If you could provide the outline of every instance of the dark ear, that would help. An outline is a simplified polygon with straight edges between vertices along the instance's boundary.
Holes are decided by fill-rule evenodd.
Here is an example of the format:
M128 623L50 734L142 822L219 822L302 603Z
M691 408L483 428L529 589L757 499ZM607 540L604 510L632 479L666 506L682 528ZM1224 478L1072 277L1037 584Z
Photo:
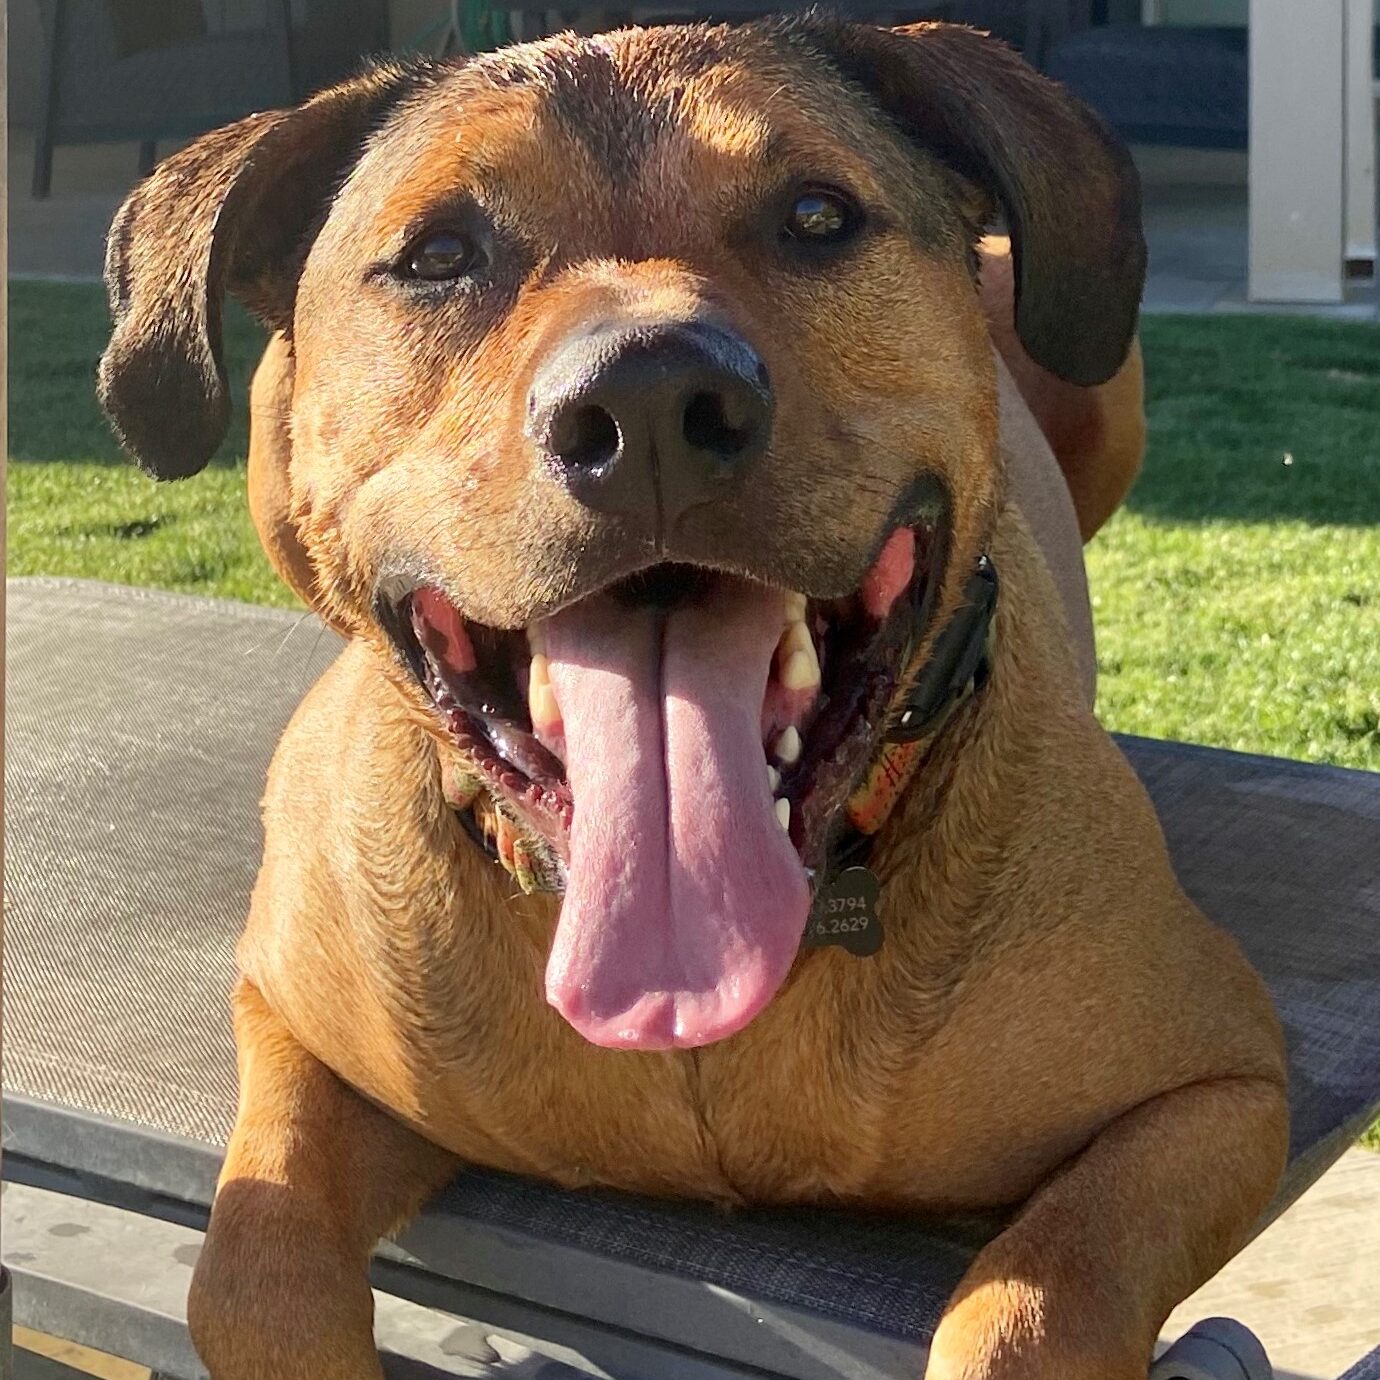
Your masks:
M108 234L105 274L115 327L98 372L99 398L118 436L143 469L160 480L185 477L203 469L226 433L230 406L220 339L224 292L233 291L266 325L283 330L290 326L298 272L327 204L369 133L401 96L422 80L424 70L384 64L315 97L299 108L257 114L204 136L159 165L125 200Z
M1107 381L1124 362L1135 332L1146 262L1138 176L1125 146L1090 109L1038 73L1006 45L974 29L948 24L921 24L889 31L812 17L800 23L806 37L852 81L864 88L906 135L926 147L957 172L987 189L1004 208L1013 242L1017 331L1034 361L1070 383L1089 386Z

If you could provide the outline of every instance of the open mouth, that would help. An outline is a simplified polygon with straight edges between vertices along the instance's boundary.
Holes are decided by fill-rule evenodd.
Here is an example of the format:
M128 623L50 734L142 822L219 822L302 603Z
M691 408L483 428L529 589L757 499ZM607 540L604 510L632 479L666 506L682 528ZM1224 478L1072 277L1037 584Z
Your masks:
M808 915L813 875L827 856L850 793L869 764L912 649L922 633L940 564L938 524L928 521L895 528L856 591L845 598L816 599L703 568L669 562L642 571L520 631L498 631L466 619L438 587L419 587L381 610L385 625L448 733L507 812L546 842L564 870L565 898L547 972L547 998L586 1037L603 1046L646 1049L705 1044L740 1030L769 1001L791 968Z

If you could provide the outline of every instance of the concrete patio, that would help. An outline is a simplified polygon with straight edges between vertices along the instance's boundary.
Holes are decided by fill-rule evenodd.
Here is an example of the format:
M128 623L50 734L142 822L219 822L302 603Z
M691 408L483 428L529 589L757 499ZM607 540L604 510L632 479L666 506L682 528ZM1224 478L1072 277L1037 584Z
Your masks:
M1373 284L1351 284L1346 302L1338 304L1258 304L1247 301L1247 193L1244 185L1205 185L1171 181L1157 182L1147 178L1145 189L1145 223L1150 252L1150 268L1143 305L1147 312L1300 314L1339 320L1374 321L1380 318L1380 295Z

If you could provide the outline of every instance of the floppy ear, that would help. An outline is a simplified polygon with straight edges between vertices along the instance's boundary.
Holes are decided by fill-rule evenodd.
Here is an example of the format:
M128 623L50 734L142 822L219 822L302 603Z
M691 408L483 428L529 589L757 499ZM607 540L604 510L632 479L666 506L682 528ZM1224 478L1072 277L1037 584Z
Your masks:
M108 234L105 273L115 328L98 370L99 398L121 442L146 472L159 479L183 478L203 469L226 433L230 407L221 344L222 302L228 289L266 324L280 330L290 326L298 272L327 203L373 127L426 70L384 64L314 97L301 107L258 114L205 135L161 164L123 203Z
M1034 361L1068 382L1091 387L1109 380L1125 360L1135 332L1146 262L1138 176L1125 146L1091 110L1035 70L1005 44L974 29L949 24L917 24L892 31L810 17L801 25L807 37L846 77L864 89L907 136L926 147L957 172L987 189L1004 209L1013 243L1017 332Z

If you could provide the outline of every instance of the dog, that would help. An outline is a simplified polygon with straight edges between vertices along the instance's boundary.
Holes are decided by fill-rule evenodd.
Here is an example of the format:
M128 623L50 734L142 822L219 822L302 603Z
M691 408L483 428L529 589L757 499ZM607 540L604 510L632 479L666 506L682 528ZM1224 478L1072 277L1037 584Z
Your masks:
M291 720L268 775L263 862L238 956L239 1109L188 1307L194 1339L215 1380L379 1380L366 1258L463 1164L726 1206L825 1202L910 1215L1011 1207L1010 1224L976 1257L932 1338L929 1380L1143 1380L1164 1317L1248 1238L1286 1162L1287 1107L1281 1035L1261 981L1178 889L1149 799L1092 712L1092 641L1079 544L1121 500L1143 445L1135 327L1145 262L1134 170L1098 119L989 36L948 24L884 30L810 14L727 27L679 26L550 38L457 63L381 63L295 108L246 118L175 153L132 193L111 227L107 272L116 324L98 376L103 404L128 449L153 476L183 478L205 466L227 428L220 308L232 292L275 333L254 386L250 498L270 559L348 646ZM983 239L1001 216L1011 244Z

